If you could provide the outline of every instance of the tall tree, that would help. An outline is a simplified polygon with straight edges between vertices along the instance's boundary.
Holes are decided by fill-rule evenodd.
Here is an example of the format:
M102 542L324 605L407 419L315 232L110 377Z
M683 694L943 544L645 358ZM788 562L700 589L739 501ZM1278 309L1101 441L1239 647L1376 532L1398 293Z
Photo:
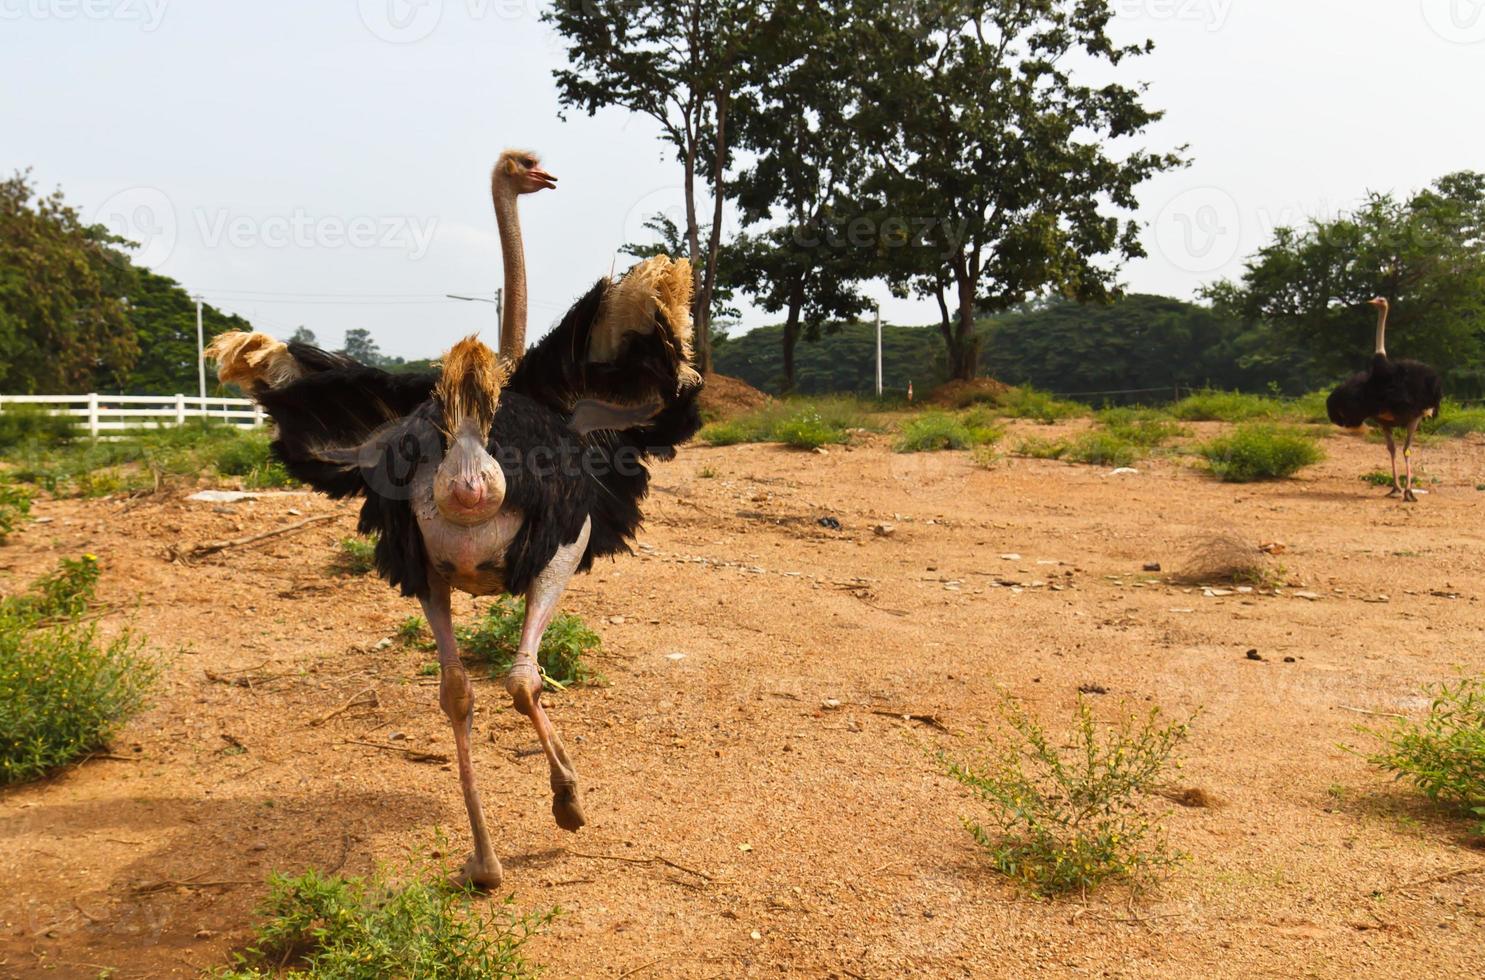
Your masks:
M0 182L0 391L56 394L82 392L111 387L126 374L141 353L127 314L127 296L134 280L134 269L117 247L128 244L99 225L87 225L58 192L39 197L26 171Z
M1128 59L1154 50L1152 43L1117 46L1106 32L1114 7L1108 0L947 0L905 6L852 2L861 57L851 66L860 87L862 111L856 122L859 144L873 153L875 169L864 187L876 199L883 238L898 246L887 250L897 287L938 299L951 378L972 378L978 359L975 313L1006 310L1045 288L1080 301L1105 301L1116 295L1119 262L1144 254L1133 212L1136 188L1152 175L1183 164L1180 152L1154 153L1137 148L1120 157L1112 147L1141 133L1162 114L1144 106L1140 88L1115 83L1085 84L1072 77L1073 62L1106 76Z
M752 45L757 60L769 68L757 74L752 98L739 102L734 125L738 146L752 154L748 164L732 181L745 225L774 224L771 228L739 237L722 269L722 279L738 286L769 313L785 312L782 337L783 391L793 390L795 382L795 350L801 334L810 340L867 310L869 303L854 287L857 281L871 276L875 263L871 249L851 239L845 218L855 214L854 193L862 174L862 154L850 125L859 107L856 88L840 63L854 54L854 35L835 17L834 4L809 2L779 6L758 26Z
M162 394L196 391L198 382L196 316L195 299L174 279L137 267L134 284L128 294L128 319L142 354L118 383L125 393ZM224 313L209 304L203 304L203 337L208 342L218 334L230 330L252 330L251 324L242 317ZM215 377L208 371L209 383Z
M1485 395L1485 248L1485 173L1463 172L1445 176L1426 189L1403 200L1389 194L1371 194L1355 211L1330 219L1315 219L1302 228L1279 228L1270 244L1249 259L1240 281L1216 283L1206 293L1217 307L1245 317L1270 330L1273 354L1286 350L1337 374L1359 367L1371 350L1375 313L1364 303L1376 295L1386 296L1393 304L1387 345L1394 354L1425 360L1440 369L1453 390Z
M382 356L378 346L370 331L364 328L351 328L346 331L344 343L340 352L363 364L371 366L381 366Z
M726 176L731 156L730 116L755 64L748 47L753 25L772 5L772 0L558 0L542 16L568 43L569 67L554 71L562 104L592 113L614 106L654 119L682 165L686 221L685 241L696 279L694 311L698 368L709 371L711 356L709 326L721 244L720 231L727 195ZM711 232L703 246L697 196L697 183L708 185L712 206Z
M300 324L294 331L289 338L289 342L296 343L301 343L313 346L317 346L318 342L315 333L310 329Z

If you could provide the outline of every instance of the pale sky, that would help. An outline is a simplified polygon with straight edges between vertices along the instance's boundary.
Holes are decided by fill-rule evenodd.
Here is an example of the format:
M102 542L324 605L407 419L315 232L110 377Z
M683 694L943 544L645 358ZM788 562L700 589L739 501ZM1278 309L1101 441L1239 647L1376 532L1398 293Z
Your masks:
M679 170L647 121L616 110L560 121L551 70L563 60L562 45L537 18L540 0L253 0L0 0L0 169L30 168L43 191L59 185L83 212L146 243L139 260L274 333L306 324L330 347L351 327L366 326L388 353L430 357L472 330L495 336L494 306L443 299L445 293L490 295L500 282L499 250L486 182L490 163L506 145L535 148L562 186L523 200L534 337L597 277L627 263L616 251L652 212L679 206ZM1140 193L1150 258L1127 265L1122 276L1129 289L1188 297L1204 282L1234 274L1277 225L1347 209L1368 189L1408 192L1454 169L1485 169L1485 0L1115 0L1118 38L1153 37L1157 53L1130 63L1125 78L1149 83L1148 103L1168 112L1143 143L1159 150L1188 142L1194 165L1149 182ZM938 317L934 304L896 300L874 287L890 322L927 324ZM745 327L768 321L749 309Z

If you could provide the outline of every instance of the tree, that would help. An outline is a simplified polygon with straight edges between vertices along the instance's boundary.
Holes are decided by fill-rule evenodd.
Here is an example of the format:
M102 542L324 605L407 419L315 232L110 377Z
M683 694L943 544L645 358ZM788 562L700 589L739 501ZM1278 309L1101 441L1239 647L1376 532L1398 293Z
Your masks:
M1485 234L1485 174L1464 172L1448 175L1406 200L1373 192L1357 210L1331 219L1315 219L1302 228L1278 228L1273 241L1248 261L1240 281L1216 283L1205 292L1216 307L1247 318L1268 331L1273 341L1268 355L1308 358L1333 376L1358 367L1371 350L1376 314L1364 303L1379 294L1392 302L1388 351L1434 363L1456 392L1485 393Z
M668 215L660 211L642 224L654 234L656 240L648 243L636 242L626 243L619 248L620 253L643 259L658 255L675 256L684 253L685 247L680 229ZM734 297L734 288L723 275L712 292L709 314L709 335L714 339L723 329L723 324L737 319L741 314L732 304ZM725 270L731 262L730 243L723 243L719 251L718 265Z
M89 391L114 386L138 359L140 350L129 321L126 298L134 281L134 269L117 247L128 244L99 225L87 225L58 192L38 197L27 171L0 182L0 391L57 394Z
M317 346L318 342L315 333L311 330L300 324L294 331L289 338L289 343L300 343L312 346Z
M874 263L870 249L853 246L841 219L855 210L853 194L861 176L862 153L854 141L851 122L859 101L840 60L851 56L852 34L838 25L829 4L782 5L758 29L752 48L771 68L758 74L752 98L740 101L735 116L737 145L753 154L749 166L732 180L745 225L782 221L766 231L739 236L720 272L721 278L743 290L768 313L786 312L782 335L783 391L795 386L795 350L801 334L811 340L864 312L871 304L854 288L857 281L871 276Z
M135 281L128 294L128 320L142 354L118 383L125 393L160 394L196 391L198 383L198 359L195 299L173 279L143 268L135 268ZM208 304L203 304L203 336L206 341L227 330L252 330L251 324L242 317L224 313Z
M1072 300L1104 302L1117 295L1117 263L1144 254L1134 218L1135 189L1150 176L1184 163L1179 154L1134 150L1118 158L1110 145L1141 134L1162 115L1143 106L1139 89L1109 82L1094 86L1077 82L1066 64L1075 61L1105 75L1128 59L1154 50L1151 42L1119 47L1105 33L1114 8L1105 0L979 0L885 6L864 0L851 4L861 56L852 66L862 105L855 122L858 144L874 153L873 168L862 189L877 202L877 221L895 288L937 298L951 378L972 378L978 358L975 313L1006 310L1047 287Z
M730 149L729 119L735 98L746 91L746 77L755 67L748 48L753 25L773 4L738 0L559 0L541 16L567 41L570 67L554 71L561 103L593 114L602 108L617 107L655 119L683 168L686 253L693 264L697 367L710 371L710 317L717 276ZM698 179L709 186L712 202L711 230L703 249L696 191Z
M362 328L352 328L346 331L344 345L339 352L363 364L370 366L380 366L383 359L378 347L369 330Z

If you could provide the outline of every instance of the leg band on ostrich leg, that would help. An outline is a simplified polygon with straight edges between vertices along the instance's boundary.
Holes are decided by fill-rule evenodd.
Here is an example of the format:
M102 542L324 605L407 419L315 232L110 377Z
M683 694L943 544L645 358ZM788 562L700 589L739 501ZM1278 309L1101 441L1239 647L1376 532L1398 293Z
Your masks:
M547 716L541 702L543 682L538 659L541 638L555 613L558 601L586 548L590 528L586 523L577 541L561 548L528 590L525 617L518 653L506 679L506 687L516 709L530 719L549 765L553 815L559 827L573 832L585 825L586 819L580 800L577 775L559 735Z
M449 591L447 584L434 584L429 598L421 601L438 648L440 668L440 704L451 722L456 749L458 771L473 838L473 852L464 865L463 874L466 881L484 890L496 889L502 881L503 871L494 853L476 785L471 753L471 738L473 707L473 687L459 657L453 631Z

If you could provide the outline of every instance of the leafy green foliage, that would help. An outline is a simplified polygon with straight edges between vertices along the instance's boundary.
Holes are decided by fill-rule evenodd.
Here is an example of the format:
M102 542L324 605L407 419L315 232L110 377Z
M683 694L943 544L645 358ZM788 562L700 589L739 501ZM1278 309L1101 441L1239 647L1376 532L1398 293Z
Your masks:
M776 401L727 421L709 424L700 431L699 438L710 445L719 446L757 442L780 442L799 448L810 449L829 444L849 442L851 429L867 428L867 421L858 402L849 398L825 398Z
M137 641L127 632L107 641L99 639L95 626L80 620L93 599L98 575L96 558L63 560L56 571L33 584L28 594L0 600L0 785L34 779L105 745L120 725L140 709L158 668L139 654Z
M1485 678L1461 678L1455 685L1439 684L1428 687L1432 700L1427 716L1420 721L1400 718L1389 731L1368 730L1386 743L1382 750L1368 757L1368 762L1419 788L1430 800L1464 812L1479 820L1479 833L1485 836Z
M293 967L292 975L321 980L370 980L387 977L437 977L452 980L512 980L536 976L538 971L522 956L522 946L561 914L558 909L532 914L517 913L511 898L493 907L470 891L416 881L392 881L382 875L365 878L324 875L312 869L294 878L276 873L269 878L270 893L258 909L255 938L233 967L214 974L221 980L253 980L280 976L285 967Z
M1390 473L1378 469L1370 471L1362 475L1359 479L1373 486L1382 487L1389 487L1393 485L1394 481Z
M1003 436L1003 431L991 425L985 412L973 410L955 415L942 412L927 412L910 419L902 425L901 434L894 447L896 452L905 453L966 449L996 442Z
M0 452L6 452L24 444L66 444L76 438L80 431L75 417L59 412L50 411L40 405L22 404L9 404L0 409Z
M1062 459L1070 448L1068 440L1062 439L1052 439L1040 437L1029 437L1020 442L1015 451L1016 455L1037 459Z
M1124 442L1147 449L1153 449L1164 445L1172 439L1185 435L1186 431L1161 411L1141 408L1114 408L1098 412L1097 421L1112 436Z
M1207 460L1213 472L1226 482L1248 482L1289 477L1302 468L1323 460L1324 453L1314 439L1304 433L1264 423L1248 423L1240 426L1228 435L1216 438L1199 447L1199 451Z
M30 512L32 497L30 491L23 487L0 481L0 543L4 542L8 536Z
M1088 415L1088 407L1076 402L1058 399L1048 393L1027 387L1010 388L996 400L1001 414L1014 418L1028 419L1047 424L1066 419Z
M538 662L547 677L562 686L593 682L602 679L589 660L601 647L601 639L575 614L558 613L543 635L538 652ZM525 600L504 596L496 598L487 608L484 616L473 627L456 627L456 637L462 654L485 662L494 670L503 671L509 668L518 650L525 613Z
M423 649L432 648L434 644L429 636L426 623L420 616L410 616L400 621L394 633L395 640L402 646Z
M332 565L335 572L345 575L367 575L375 570L375 540L361 537L346 537L338 541L337 552Z
M836 330L824 329L816 341L799 344L795 352L795 393L814 396L844 393L870 397L875 391L875 328L870 322L840 324ZM902 395L911 381L919 394L923 393L945 380L941 340L935 329L883 325L884 391ZM714 339L714 368L719 372L745 381L763 391L782 393L784 326L768 324L732 337Z
M1285 406L1275 398L1237 392L1214 391L1209 389L1196 392L1171 405L1167 411L1174 418L1186 421L1203 421L1242 422L1277 419L1285 415Z
M1114 467L1129 467L1143 456L1142 447L1128 441L1113 433L1104 431L1092 431L1079 436L1070 443L1062 458L1068 461L1092 465Z
M1456 437L1485 432L1485 405L1466 407L1451 399L1445 399L1436 418L1424 420L1419 427L1424 434Z
M974 791L989 813L984 820L966 819L964 824L1000 872L1047 896L1089 890L1109 880L1125 880L1140 886L1155 872L1180 860L1166 845L1163 828L1145 807L1140 795L1164 781L1175 765L1174 755L1189 733L1186 723L1165 723L1157 708L1142 717L1127 714L1106 730L1096 722L1089 704L1080 696L1072 731L1063 737L1053 737L1010 699L1002 707L1009 732L990 742L974 761L960 761L940 752L939 759L947 774Z

